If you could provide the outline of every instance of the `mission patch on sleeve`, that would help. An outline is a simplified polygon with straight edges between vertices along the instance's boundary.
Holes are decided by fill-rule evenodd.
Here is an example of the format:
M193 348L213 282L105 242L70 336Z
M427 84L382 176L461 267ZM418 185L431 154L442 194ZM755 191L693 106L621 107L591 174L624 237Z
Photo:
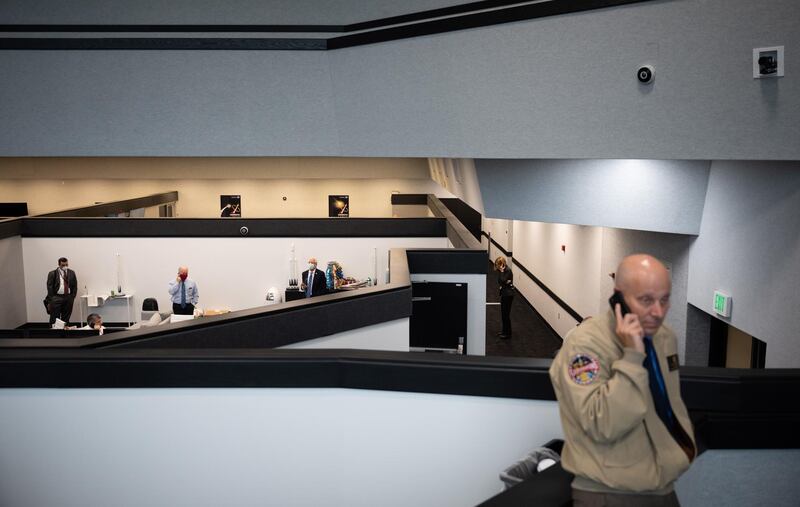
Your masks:
M592 383L599 373L599 366L598 362L594 357L584 354L576 354L572 360L569 367L569 375L572 380L579 385L587 385Z

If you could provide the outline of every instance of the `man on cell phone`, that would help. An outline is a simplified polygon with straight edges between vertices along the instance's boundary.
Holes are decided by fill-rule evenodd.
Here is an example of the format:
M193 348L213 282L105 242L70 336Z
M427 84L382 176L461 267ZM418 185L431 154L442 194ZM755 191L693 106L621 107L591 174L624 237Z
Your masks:
M562 456L563 467L575 475L572 485L574 506L628 505L633 506L678 506L679 502L674 490L674 483L697 455L692 426L680 393L676 335L663 323L670 306L671 283L669 273L662 263L650 255L636 254L624 258L616 271L614 296L610 299L611 307L605 314L584 322L569 334L551 366L550 375L558 400L565 440Z

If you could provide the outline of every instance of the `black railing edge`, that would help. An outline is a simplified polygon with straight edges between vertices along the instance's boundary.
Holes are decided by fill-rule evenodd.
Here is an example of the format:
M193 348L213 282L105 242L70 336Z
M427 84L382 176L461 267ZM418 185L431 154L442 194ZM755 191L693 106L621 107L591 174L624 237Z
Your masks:
M443 219L434 217L406 218L378 218L356 217L344 219L336 218L186 218L164 217L160 218L96 217L43 217L33 216L21 218L20 234L25 237L227 237L251 238L256 237L442 237L446 235L446 224Z
M428 206L435 217L445 218L447 221L447 235L454 248L460 248L474 250L483 250L482 245L451 211L442 202L438 197L433 194L428 194L427 200Z

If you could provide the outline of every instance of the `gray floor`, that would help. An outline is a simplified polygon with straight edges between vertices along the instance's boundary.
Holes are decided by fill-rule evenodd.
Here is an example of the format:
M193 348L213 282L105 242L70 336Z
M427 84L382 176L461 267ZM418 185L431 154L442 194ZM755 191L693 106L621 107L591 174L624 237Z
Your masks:
M677 482L676 489L682 507L696 507L719 506L733 507L746 506L774 506L797 507L800 502L800 449L759 449L757 450L709 450L699 456L689 469Z

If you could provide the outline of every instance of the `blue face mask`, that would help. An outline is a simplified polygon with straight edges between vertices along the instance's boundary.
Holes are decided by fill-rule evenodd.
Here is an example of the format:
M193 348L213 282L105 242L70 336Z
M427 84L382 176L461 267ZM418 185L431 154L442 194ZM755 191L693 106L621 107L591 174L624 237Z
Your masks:
M316 268L316 264L313 264L309 263L308 265L309 271L314 271Z

